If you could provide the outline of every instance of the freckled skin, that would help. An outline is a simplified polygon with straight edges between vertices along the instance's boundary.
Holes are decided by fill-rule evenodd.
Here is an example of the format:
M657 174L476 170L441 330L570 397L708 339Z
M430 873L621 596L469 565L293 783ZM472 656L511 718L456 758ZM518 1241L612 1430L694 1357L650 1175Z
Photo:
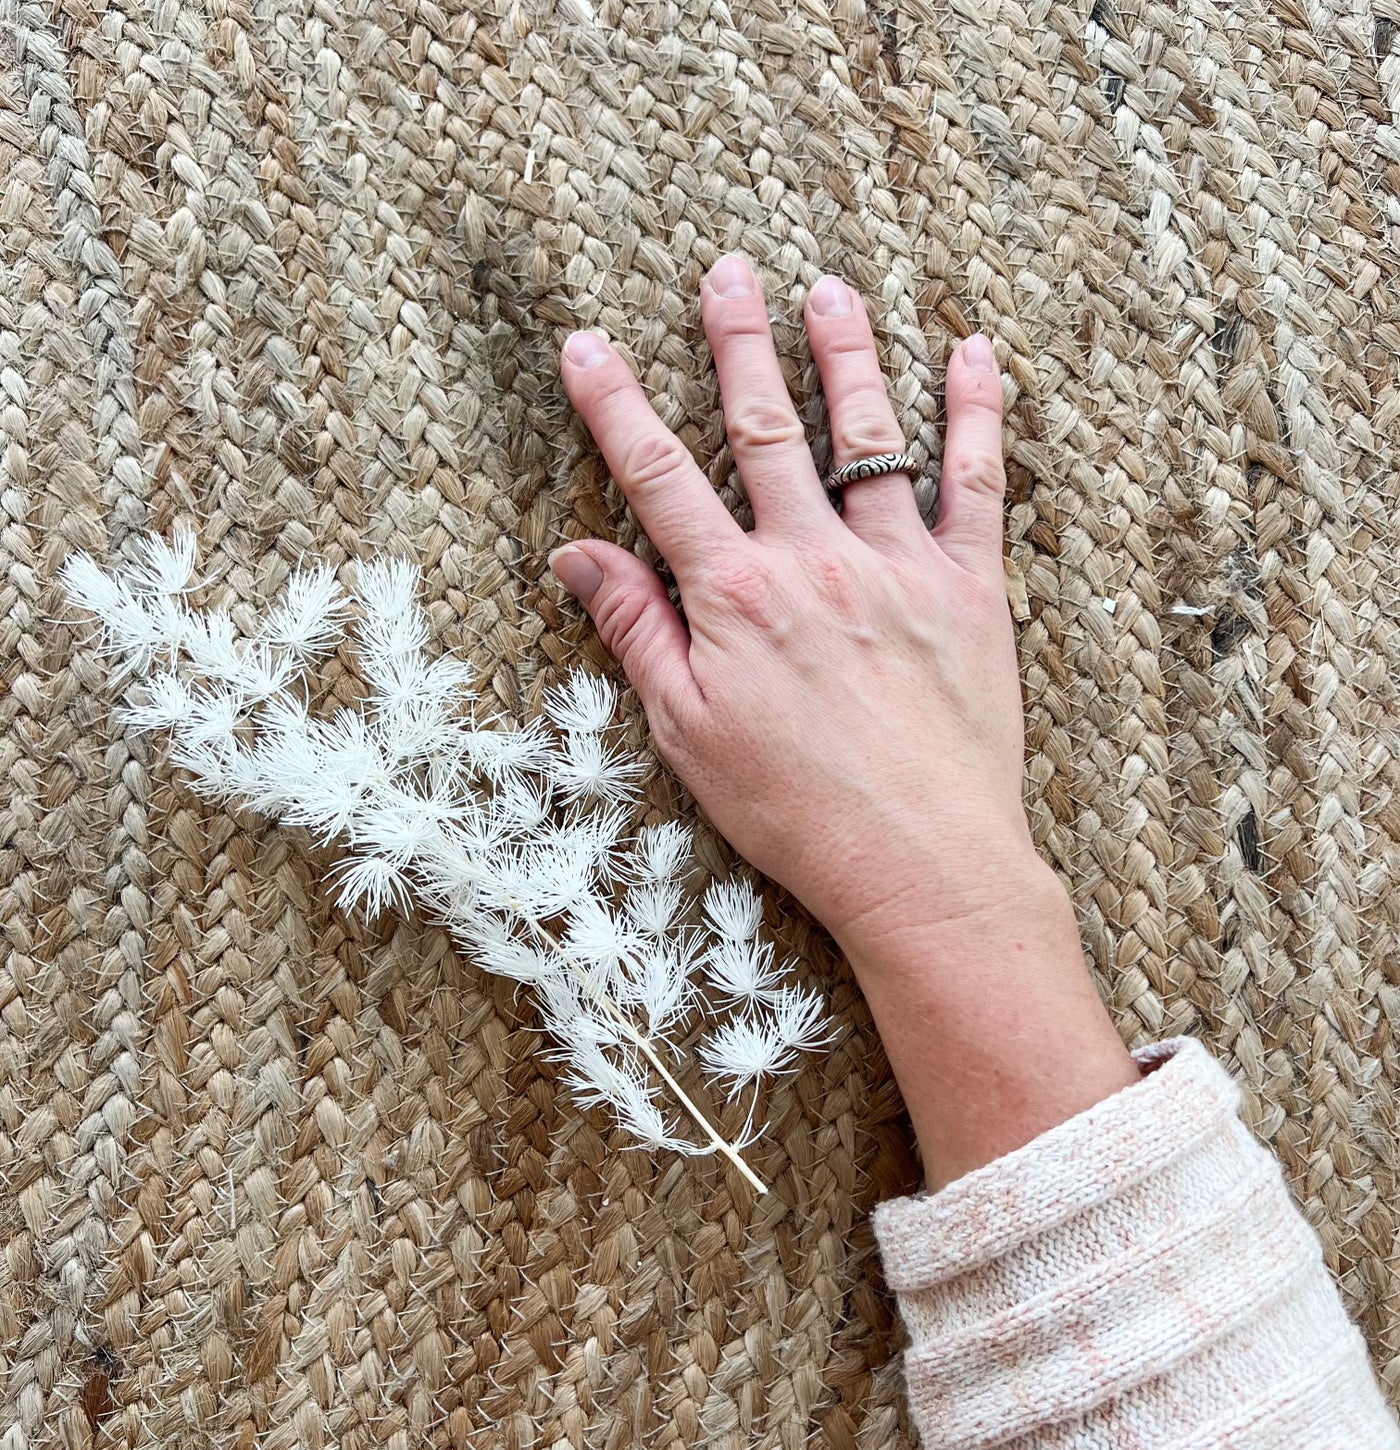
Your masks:
M908 477L894 473L847 486L840 516L828 502L781 377L761 292L742 260L723 258L702 289L702 314L720 378L730 443L754 510L755 530L743 533L687 453L663 427L620 358L591 334L574 334L566 346L561 375L641 523L676 575L686 615L682 622L655 574L633 555L601 540L578 541L551 559L558 574L582 599L643 700L656 744L718 829L756 867L784 885L828 928L855 968L909 1107L932 1186L977 1166L1137 1078L1085 971L1072 907L1053 873L1036 856L1022 805L1023 729L1020 681L1002 563L1001 383L986 339L972 339L950 359L940 516L932 532L918 514ZM828 399L836 461L903 449L861 299L827 278L810 294L805 321Z
M965 911L984 882L966 877L958 859L969 849L1031 850L1020 801L1022 734L1011 620L1003 593L992 585L955 590L945 576L958 568L926 533L918 542L926 565L901 579L884 570L860 541L835 543L821 558L817 608L787 605L809 591L816 551L786 552L769 547L768 597L719 595L702 621L691 620L690 666L702 693L681 736L661 742L664 752L719 830L758 868L783 883L835 931L899 887L929 915ZM931 837L943 843L933 857L923 847ZM764 809L770 798L784 802L780 812Z

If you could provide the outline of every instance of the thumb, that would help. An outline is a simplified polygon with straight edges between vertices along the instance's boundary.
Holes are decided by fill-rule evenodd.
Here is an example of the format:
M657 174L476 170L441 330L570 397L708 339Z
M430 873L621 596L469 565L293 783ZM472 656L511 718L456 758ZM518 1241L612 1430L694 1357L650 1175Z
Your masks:
M1002 575L1003 498L1006 484L1002 442L1003 390L990 341L979 333L963 341L950 359L946 382L947 427L943 455L937 523L932 535L946 553L971 573Z
M655 704L673 705L687 686L696 689L689 662L690 636L655 570L627 550L601 540L591 539L562 546L549 555L549 566L560 583L580 600L593 620L604 645L617 658L650 715Z

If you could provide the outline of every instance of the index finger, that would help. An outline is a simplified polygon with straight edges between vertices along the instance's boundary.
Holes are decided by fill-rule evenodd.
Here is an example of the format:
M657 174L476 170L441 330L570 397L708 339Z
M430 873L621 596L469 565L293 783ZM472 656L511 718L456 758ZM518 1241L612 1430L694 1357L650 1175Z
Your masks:
M656 415L636 378L606 340L592 331L571 334L562 352L561 376L571 401L586 423L638 521L684 587L683 575L707 559L735 546L745 536L685 447Z

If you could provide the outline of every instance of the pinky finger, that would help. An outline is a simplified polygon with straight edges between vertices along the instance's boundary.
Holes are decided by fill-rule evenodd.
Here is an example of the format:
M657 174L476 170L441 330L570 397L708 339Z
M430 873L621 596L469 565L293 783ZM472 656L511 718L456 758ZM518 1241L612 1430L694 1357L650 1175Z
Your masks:
M1003 394L990 341L979 333L962 342L949 361L946 389L948 422L944 447L937 522L932 536L947 554L969 571L1000 576L1006 479L1002 439Z

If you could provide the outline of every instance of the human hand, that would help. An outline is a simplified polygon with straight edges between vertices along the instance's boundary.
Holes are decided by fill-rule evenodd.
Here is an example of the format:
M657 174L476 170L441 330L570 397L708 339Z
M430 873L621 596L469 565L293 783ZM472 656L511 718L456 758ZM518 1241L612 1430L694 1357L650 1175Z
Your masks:
M828 502L782 379L760 290L743 259L725 257L711 271L702 292L702 316L718 370L729 440L754 509L755 530L743 532L682 445L660 422L624 362L594 333L574 333L564 347L563 380L640 522L675 573L686 617L681 620L656 573L630 552L596 538L568 544L550 556L555 575L581 599L642 699L656 744L724 836L757 868L788 887L837 939L860 982L910 1113L932 1189L1013 1149L1139 1077L1085 971L1073 909L1055 875L1035 856L1021 802L1023 731L1017 664L1002 571L1001 385L986 338L968 338L950 361L938 526L925 529L905 474L848 484L839 516ZM837 278L823 278L808 297L805 322L830 409L836 463L903 448L862 301Z
M892 918L942 921L984 907L1017 887L1035 860L1021 802L1023 727L1017 664L1002 567L1001 385L988 339L972 337L955 352L947 377L948 425L937 526L931 533L918 514L909 477L901 473L848 484L839 516L826 496L780 371L760 287L742 258L726 257L715 266L702 290L702 317L718 370L729 440L754 511L754 532L741 530L679 440L662 425L624 361L593 332L575 333L564 347L563 381L641 524L675 574L686 616L682 621L655 572L631 553L598 539L569 544L551 556L553 570L581 599L642 699L656 744L719 830L751 864L786 886L841 940ZM836 464L903 447L862 300L837 277L818 282L806 304L806 327L828 399Z

